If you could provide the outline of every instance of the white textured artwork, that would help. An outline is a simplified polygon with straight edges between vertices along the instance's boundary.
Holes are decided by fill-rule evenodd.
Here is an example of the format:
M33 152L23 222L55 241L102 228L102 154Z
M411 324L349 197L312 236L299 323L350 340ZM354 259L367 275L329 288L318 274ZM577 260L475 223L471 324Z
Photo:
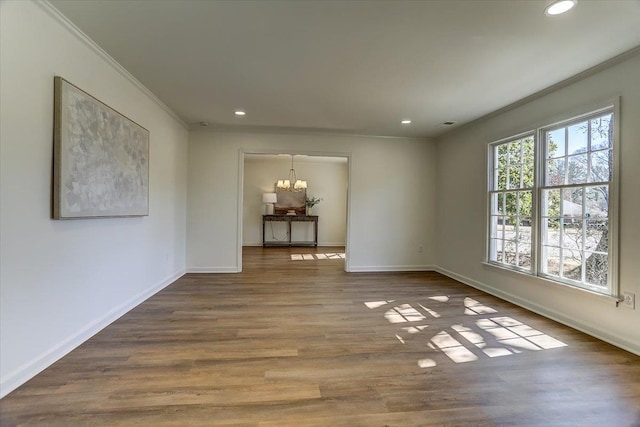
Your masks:
M123 216L148 216L148 202L149 132L137 124L63 79L56 76L55 83L54 175L53 218L60 219Z

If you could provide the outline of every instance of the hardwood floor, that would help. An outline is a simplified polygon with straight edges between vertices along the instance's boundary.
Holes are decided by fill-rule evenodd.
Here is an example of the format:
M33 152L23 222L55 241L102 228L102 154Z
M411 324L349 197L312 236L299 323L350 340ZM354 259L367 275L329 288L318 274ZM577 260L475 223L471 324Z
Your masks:
M0 401L1 426L26 425L66 426L87 425L129 426L133 425L300 426L615 426L640 426L640 357L622 350L435 273L344 273L342 259L319 259L336 248L244 248L244 274L191 274L184 276ZM305 254L312 259L291 261L291 254Z

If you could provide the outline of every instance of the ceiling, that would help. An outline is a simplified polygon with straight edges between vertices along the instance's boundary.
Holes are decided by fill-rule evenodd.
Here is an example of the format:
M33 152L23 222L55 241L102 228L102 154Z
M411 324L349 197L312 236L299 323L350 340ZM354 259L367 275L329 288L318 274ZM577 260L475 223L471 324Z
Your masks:
M369 135L421 137L435 136L508 105L640 45L640 1L580 0L575 8L563 16L549 17L543 12L548 0L312 1L243 0L239 1L168 0L143 1L133 0L54 0L50 2L192 127L203 121L214 127L247 127L265 130L323 131ZM246 110L246 117L233 116L236 109ZM409 126L399 124L404 117L413 120ZM456 122L452 127L441 124L448 121Z

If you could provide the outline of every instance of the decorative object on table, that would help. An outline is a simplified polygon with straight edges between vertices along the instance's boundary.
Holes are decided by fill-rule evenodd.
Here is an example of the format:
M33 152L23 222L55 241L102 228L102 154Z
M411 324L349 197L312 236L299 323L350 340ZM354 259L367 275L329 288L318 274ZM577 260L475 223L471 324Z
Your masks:
M276 185L278 189L286 191L300 192L307 189L307 181L297 179L296 173L293 165L294 159L294 155L291 155L291 169L289 170L289 174L288 179L278 180Z
M267 215L271 215L274 214L274 204L277 203L277 194L275 193L263 193L262 199L262 203L267 205L266 206L266 210L265 211Z
M290 210L294 210L297 215L304 215L306 211L305 201L306 197L306 190L298 192L290 191L277 188L276 187L277 201L274 208L274 213L277 215L284 215Z
M306 214L309 215L313 215L312 210L312 208L323 200L322 198L310 197L312 198L306 197L305 200L305 204L307 208Z
M54 77L54 136L53 219L62 219L137 216L149 215L149 131L62 78Z
M296 211L294 210L288 210L286 214L289 215L296 215Z

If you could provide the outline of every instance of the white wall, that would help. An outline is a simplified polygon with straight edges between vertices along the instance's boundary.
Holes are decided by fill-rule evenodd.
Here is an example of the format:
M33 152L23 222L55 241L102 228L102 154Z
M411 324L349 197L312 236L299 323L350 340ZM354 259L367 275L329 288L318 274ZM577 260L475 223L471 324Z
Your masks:
M0 40L1 175L0 330L0 391L3 396L59 358L132 307L183 274L185 262L187 132L184 127L113 64L68 26L48 5L22 1L10 1L1 3ZM150 130L150 213L149 217L55 221L50 219L52 169L53 75L60 75Z
M634 310L618 307L610 300L519 274L483 266L486 197L485 192L486 175L485 164L488 143L535 127L599 104L617 95L621 95L621 121L620 256L620 290L633 292L640 298L640 119L640 55L627 60L533 101L445 136L438 141L438 265L454 277L484 289L620 346L640 354L640 306Z
M329 135L249 133L197 130L189 134L187 265L188 271L234 272L240 267L239 250L238 197L241 189L235 184L241 180L241 151L268 153L282 152L303 154L330 155L350 155L349 187L347 268L353 271L424 269L434 264L435 248L435 146L426 140ZM418 245L423 245L423 252L418 251Z
M319 197L324 199L313 208L313 214L319 216L318 233L318 242L320 246L344 246L346 242L347 190L347 158L339 158L315 160L314 156L295 156L294 167L297 177L308 181L307 197ZM246 158L244 168L243 246L262 245L262 216L265 206L262 202L262 195L266 192L274 192L275 182L279 179L287 178L291 163L290 158L260 155L254 158ZM292 241L313 241L313 225L309 223L299 223L292 226ZM287 227L286 223L267 223L267 240L271 240L271 232L281 240L286 240Z

